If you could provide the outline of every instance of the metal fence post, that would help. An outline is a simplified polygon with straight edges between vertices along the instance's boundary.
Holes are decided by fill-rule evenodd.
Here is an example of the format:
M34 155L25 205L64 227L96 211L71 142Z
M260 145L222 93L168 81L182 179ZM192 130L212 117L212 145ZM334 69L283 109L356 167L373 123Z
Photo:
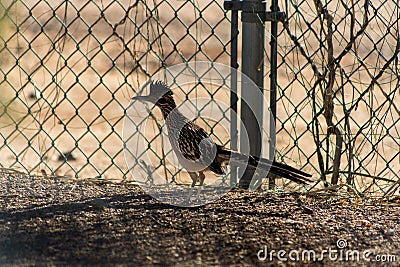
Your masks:
M276 114L277 82L277 49L278 27L278 22L275 20L271 20L271 36L270 47L271 51L270 68L270 110L273 117L273 123L276 124ZM275 159L275 147L274 149L276 138L276 131L275 127L271 127L269 132L270 136L269 151L269 159ZM273 189L275 186L275 177L272 173L269 176L269 189ZM278 0L272 0L271 11L274 12L278 12L279 10L278 4Z
M264 69L263 63L264 59L264 22L261 18L265 12L265 4L260 0L243 0L242 21L242 72L252 79L254 83L263 91ZM241 118L244 127L240 132L247 131L251 155L260 156L262 145L262 137L261 126L258 122L262 123L263 111L263 99L258 97L252 90L246 90L247 84L241 83L241 90L242 97L241 106ZM246 169L239 183L239 187L247 189L254 174L254 170ZM247 142L242 139L247 137L241 133L241 144ZM242 100L246 99L247 103Z
M272 0L271 12L266 11L266 3L261 0L226 0L223 7L228 10L232 10L232 19L237 10L242 11L242 72L248 76L258 87L263 95L264 75L264 24L267 20L272 22L271 29L271 72L270 76L271 82L271 91L270 108L274 121L276 116L277 53L277 22L285 20L285 12L279 12L277 0ZM252 155L256 156L260 156L262 151L263 110L264 106L263 99L259 97L259 94L251 90L247 90L247 86L246 82L242 80L241 85L241 119L243 123L241 130L240 144L249 143L249 151L243 151L241 148L241 152L248 152ZM254 174L254 170L246 169L241 178L239 184L241 188L248 189L251 181ZM270 159L274 158L274 154L275 136L274 127L270 128L270 143L269 147ZM236 59L236 47L232 45L231 66ZM236 32L232 30L232 42L236 42ZM231 98L231 106L236 103L237 99ZM274 186L274 179L270 176L270 185ZM231 127L232 133L236 129L231 123ZM234 27L235 20L232 20L232 27ZM242 133L246 131L247 135Z
M231 69L231 83L230 106L230 113L231 121L230 125L231 141L231 150L238 150L238 139L237 106L238 99L237 92L237 70L239 66L237 61L238 53L238 37L239 33L238 26L238 10L233 8L231 19L231 63L230 61ZM237 166L234 162L231 165L231 170L230 185L232 186L236 184L238 180ZM239 0L231 0L236 2Z

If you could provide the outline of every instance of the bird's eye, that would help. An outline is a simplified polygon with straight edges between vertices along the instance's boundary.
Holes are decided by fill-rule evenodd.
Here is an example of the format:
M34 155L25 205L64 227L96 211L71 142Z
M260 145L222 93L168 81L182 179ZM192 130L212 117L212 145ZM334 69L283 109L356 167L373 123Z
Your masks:
M157 101L159 105L160 104L163 105L167 104L167 100L165 98L161 98Z

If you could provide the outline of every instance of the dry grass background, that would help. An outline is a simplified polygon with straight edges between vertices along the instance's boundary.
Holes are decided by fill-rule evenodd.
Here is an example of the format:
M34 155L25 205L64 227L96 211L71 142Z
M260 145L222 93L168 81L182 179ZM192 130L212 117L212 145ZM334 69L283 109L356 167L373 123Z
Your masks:
M2 134L7 141L7 147L2 148L2 166L31 170L38 172L43 169L48 173L82 178L99 176L103 178L120 180L126 174L127 169L122 151L122 132L124 111L128 106L130 99L146 79L144 72L153 72L161 64L154 54L145 55L149 48L144 36L154 35L157 29L142 28L140 33L131 28L133 23L119 26L117 30L127 41L129 48L134 51L136 57L146 56L140 61L148 70L140 70L131 54L125 51L122 43L113 34L112 26L120 22L127 13L115 2L87 3L83 1L72 1L68 6L56 1L50 6L44 2L26 7L18 3L13 6L10 18L20 23L21 33L14 35L15 28L9 22L9 32L2 37L7 41L8 49L4 51L3 70L10 73L7 77L7 82L3 82L3 103L10 105L2 118ZM180 40L178 50L164 41L162 45L163 53L177 53L168 58L167 64L179 63L178 53L189 58L195 51L196 47L193 37L200 43L210 28L201 20L190 29L192 37ZM177 43L187 32L182 23L192 24L193 7L189 4L179 9L179 20L170 21L174 16L173 12L164 12L160 16L160 23L169 24L163 30L170 39ZM147 19L143 5L139 5L136 12L130 13L135 23L139 25ZM214 50L215 40L204 40L207 44L204 53L213 58L225 48L221 47ZM223 27L216 28L216 34L227 43L229 39L229 25L227 21L222 21ZM60 153L72 150L76 160L66 163L57 161ZM211 22L223 18L224 14L219 10L222 17L218 18L215 14L205 13L202 18ZM183 5L181 1L176 1L164 6L171 11ZM132 1L120 1L121 5L125 8L132 5ZM222 58L225 63L229 62L228 54L223 54ZM19 57L19 66L15 65L14 55ZM226 101L227 96L225 91L220 98ZM68 31L65 35L63 24L68 25ZM207 2L200 3L199 8L204 8ZM102 11L104 9L104 19L99 19ZM208 59L197 55L196 60ZM16 99L15 91L21 88ZM154 134L150 129L149 138ZM149 7L155 3L148 2ZM27 13L30 8L32 16ZM134 34L136 39L130 40ZM163 9L163 3L158 9ZM18 124L18 130L14 127ZM33 93L35 98L30 97Z

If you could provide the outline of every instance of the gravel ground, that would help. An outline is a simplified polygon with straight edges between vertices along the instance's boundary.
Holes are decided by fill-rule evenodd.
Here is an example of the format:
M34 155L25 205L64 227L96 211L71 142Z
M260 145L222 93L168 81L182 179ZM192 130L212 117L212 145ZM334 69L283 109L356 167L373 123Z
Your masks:
M281 194L273 194L263 191L250 193L246 191L232 191L214 203L195 208L178 208L160 203L148 196L135 186L102 183L91 181L79 181L39 177L30 177L16 172L4 171L0 176L0 214L0 266L107 265L179 265L183 266L202 265L257 265L270 266L278 264L288 266L303 265L334 266L341 265L398 266L400 262L400 203L370 203L364 200L353 200L324 195L309 197ZM326 251L322 261L312 262L307 258L313 250L320 259L322 251L331 249L331 258L337 256L337 260L330 259ZM356 251L360 253L360 261L352 260L350 253ZM377 257L388 260L378 262ZM363 260L364 254L370 261ZM280 249L280 254L280 260L277 253Z

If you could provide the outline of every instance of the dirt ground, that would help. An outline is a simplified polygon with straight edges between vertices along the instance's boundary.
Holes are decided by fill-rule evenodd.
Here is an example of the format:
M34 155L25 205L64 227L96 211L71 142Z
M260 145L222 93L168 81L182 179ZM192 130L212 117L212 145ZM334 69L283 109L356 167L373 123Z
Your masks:
M370 203L366 201L345 199L327 195L307 196L280 194L263 191L253 192L234 190L212 204L195 208L178 208L160 203L142 192L139 187L128 185L107 184L94 181L79 181L27 176L17 172L3 171L0 178L1 195L0 200L0 266L107 265L179 265L183 266L200 265L284 265L289 266L309 264L331 266L343 265L398 266L400 261L400 236L399 231L400 203ZM312 263L307 257L301 258L302 252L310 250L315 251L318 259L324 249L330 249L345 252L355 250L360 252L360 261L342 257L333 262L326 254L323 260ZM377 255L391 261L383 263L375 261ZM280 258L288 261L279 260L277 250L287 251ZM361 257L366 250L370 263ZM297 251L300 260L291 260L288 255L295 259ZM266 250L269 256L263 260ZM274 250L271 261L269 255Z

